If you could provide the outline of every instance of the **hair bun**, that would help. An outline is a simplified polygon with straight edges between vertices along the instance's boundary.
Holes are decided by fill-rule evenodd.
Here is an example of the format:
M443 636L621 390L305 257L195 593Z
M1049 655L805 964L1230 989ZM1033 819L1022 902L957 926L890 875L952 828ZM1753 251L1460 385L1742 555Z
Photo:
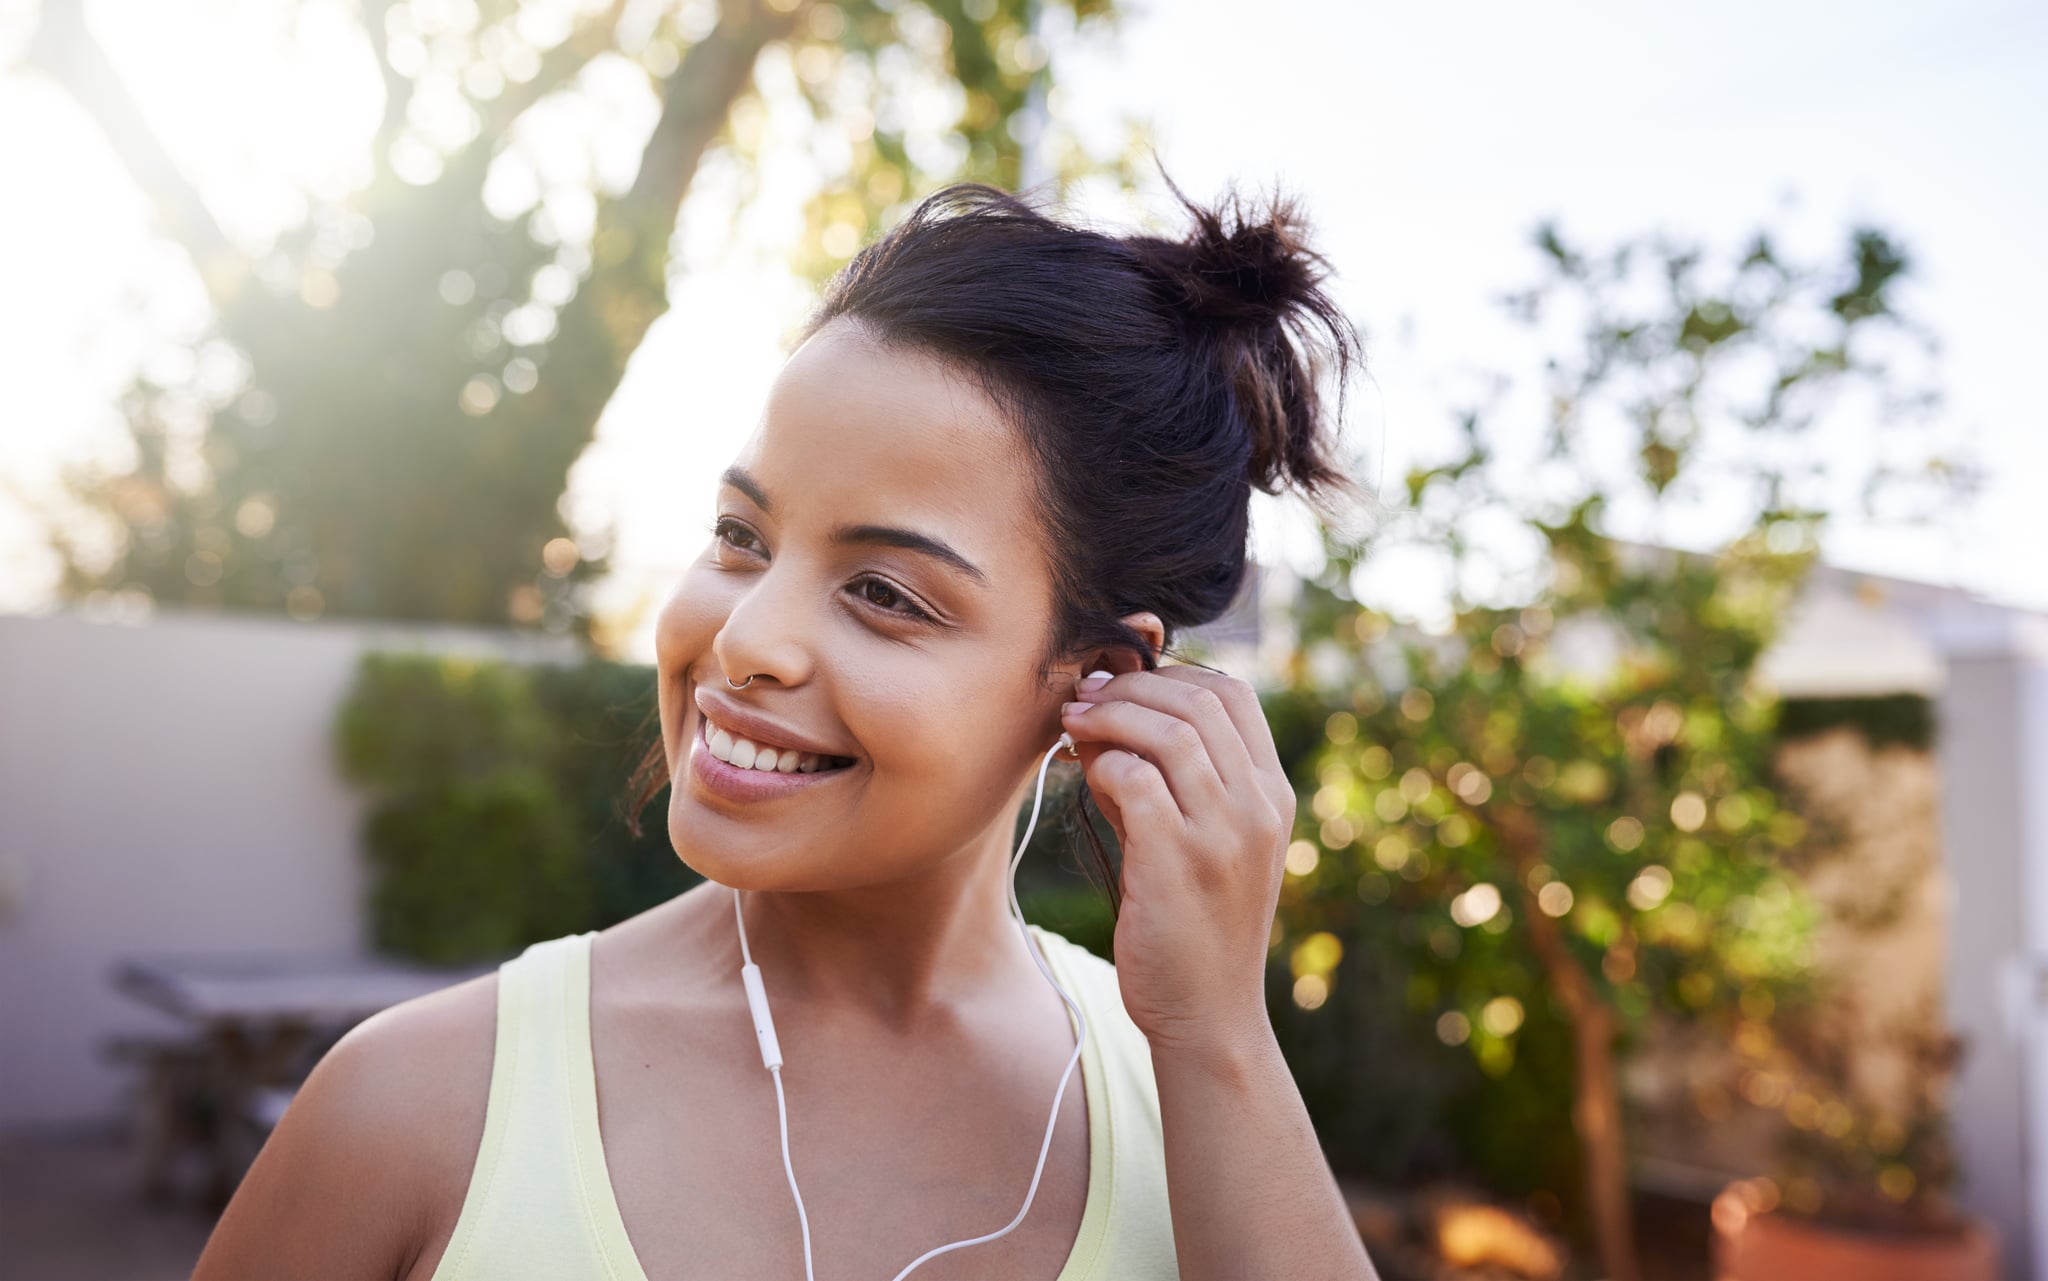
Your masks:
M1167 186L1192 217L1192 228L1182 240L1140 235L1126 240L1158 287L1162 303L1181 314L1190 334L1230 392L1246 433L1246 476L1255 487L1273 495L1292 482L1333 527L1355 531L1362 511L1370 522L1376 503L1340 461L1337 435L1349 375L1363 360L1359 333L1323 287L1331 269L1325 257L1308 246L1308 229L1296 199L1276 193L1263 206L1249 203L1232 190L1213 208L1194 203L1167 177ZM1327 377L1335 384L1337 414L1326 416L1320 386Z
M1191 317L1229 327L1273 325L1314 292L1328 270L1324 258L1305 246L1305 231L1294 203L1277 197L1269 213L1248 210L1234 194L1227 203L1210 210L1182 199L1194 217L1194 229L1183 241L1153 241L1148 256L1154 271L1174 293L1174 302Z

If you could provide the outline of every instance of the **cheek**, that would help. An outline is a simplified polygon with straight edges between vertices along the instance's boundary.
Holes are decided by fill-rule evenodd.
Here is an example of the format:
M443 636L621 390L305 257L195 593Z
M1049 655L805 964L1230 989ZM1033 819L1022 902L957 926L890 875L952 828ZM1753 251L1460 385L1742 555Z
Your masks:
M711 642L743 590L730 576L719 573L709 561L709 552L688 566L658 616L656 630L656 648L659 661L677 666L700 660L708 651Z
M973 804L994 803L1009 786L1006 761L1014 758L1014 744L1005 741L1003 719L1010 710L998 689L987 679L987 668L964 653L937 659L930 651L912 658L900 674L904 680L885 689L864 689L859 704L866 713L860 731L870 749L881 779L894 783L907 783L931 800L951 794Z
M703 602L701 593L692 589L693 580L699 575L693 570L687 572L670 597L663 605L656 619L655 646L657 664L664 673L673 672L692 660L692 654L698 651L692 640L702 624L697 615Z
M654 640L658 687L658 704L665 740L674 747L685 718L687 685L694 678L690 668L703 663L727 611L727 603L719 597L710 578L699 566L691 567L657 616Z

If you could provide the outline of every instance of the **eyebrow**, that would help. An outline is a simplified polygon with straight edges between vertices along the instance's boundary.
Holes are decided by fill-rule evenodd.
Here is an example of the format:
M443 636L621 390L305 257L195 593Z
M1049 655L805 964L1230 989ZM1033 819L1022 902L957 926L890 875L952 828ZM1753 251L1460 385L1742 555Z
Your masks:
M922 533L901 527L873 524L838 525L830 534L830 541L839 545L861 544L887 546L923 553L939 560L984 586L989 585L989 578L983 570L944 542ZM773 514L773 507L765 491L751 474L737 464L728 468L721 474L721 483L743 493L764 512Z

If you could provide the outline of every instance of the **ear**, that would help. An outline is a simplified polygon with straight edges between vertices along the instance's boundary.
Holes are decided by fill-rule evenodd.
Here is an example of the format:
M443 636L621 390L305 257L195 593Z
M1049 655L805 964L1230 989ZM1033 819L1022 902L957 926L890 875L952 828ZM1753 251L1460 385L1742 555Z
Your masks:
M1120 620L1142 636L1156 666L1163 646L1164 627L1158 616L1150 611L1142 611L1126 615ZM1144 669L1139 656L1127 647L1104 651L1097 655L1095 664L1084 668L1081 675L1097 670L1107 670L1116 675Z

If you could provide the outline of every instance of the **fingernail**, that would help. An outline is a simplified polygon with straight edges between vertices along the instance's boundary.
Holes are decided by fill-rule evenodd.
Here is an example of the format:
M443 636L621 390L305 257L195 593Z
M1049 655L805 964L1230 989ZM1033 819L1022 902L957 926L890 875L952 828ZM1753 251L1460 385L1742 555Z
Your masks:
M1113 673L1098 670L1090 674L1078 682L1077 687L1080 691L1089 692L1102 688L1112 677Z
M1092 708L1094 704L1083 702L1068 702L1063 704L1063 715L1079 715L1085 713Z

